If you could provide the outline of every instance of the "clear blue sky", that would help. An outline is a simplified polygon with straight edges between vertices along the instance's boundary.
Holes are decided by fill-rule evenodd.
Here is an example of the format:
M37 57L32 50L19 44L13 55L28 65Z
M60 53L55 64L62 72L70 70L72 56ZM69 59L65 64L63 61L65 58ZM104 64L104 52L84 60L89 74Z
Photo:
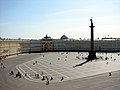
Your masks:
M40 39L44 37L47 34L53 38L59 38L64 34L66 34L69 38L73 38L77 39L82 38L90 38L90 27L89 29L90 22L89 18L93 17L93 22L95 26L94 30L95 32L95 38L100 37L104 37L109 35L111 37L119 37L120 39L120 0L0 0L0 35L1 37L14 38L19 38L17 37L26 38L33 38Z

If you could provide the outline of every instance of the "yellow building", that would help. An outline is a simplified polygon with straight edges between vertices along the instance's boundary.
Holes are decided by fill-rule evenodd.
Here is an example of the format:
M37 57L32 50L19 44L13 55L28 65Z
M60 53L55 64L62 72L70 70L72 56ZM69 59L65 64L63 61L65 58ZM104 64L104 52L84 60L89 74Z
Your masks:
M0 56L8 56L16 54L18 54L22 51L19 49L21 49L20 45L20 41L18 40L5 40L1 39L0 42Z

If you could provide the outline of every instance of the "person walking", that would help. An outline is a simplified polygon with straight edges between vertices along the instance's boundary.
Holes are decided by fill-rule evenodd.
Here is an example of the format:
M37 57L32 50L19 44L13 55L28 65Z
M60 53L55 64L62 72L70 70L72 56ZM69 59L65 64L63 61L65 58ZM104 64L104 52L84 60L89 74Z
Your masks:
M46 83L46 85L49 85L49 80L47 80Z
M19 74L19 78L21 78L21 74Z
M27 73L25 73L25 76L27 76Z
M11 70L10 75L14 75L14 72L12 71Z
M111 76L111 72L109 72L109 76Z
M62 75L61 82L63 80L63 76Z
M50 81L53 80L53 76L52 78L51 76Z

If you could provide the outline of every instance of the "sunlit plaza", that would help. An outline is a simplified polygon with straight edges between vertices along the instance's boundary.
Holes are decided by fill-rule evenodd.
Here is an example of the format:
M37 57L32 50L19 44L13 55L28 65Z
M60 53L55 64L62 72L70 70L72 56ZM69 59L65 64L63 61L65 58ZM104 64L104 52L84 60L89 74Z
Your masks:
M75 87L80 89L87 90L97 90L95 89L101 90L101 86L102 87L106 90L109 88L109 90L116 89L114 90L119 90L120 83L119 79L120 80L119 76L120 74L119 69L120 71L120 53L96 53L96 54L99 59L97 59L84 63L87 60L85 59L88 55L88 53L86 52L48 52L46 53L38 53L24 54L20 54L17 56L11 56L4 60L0 62L4 64L0 65L0 69L1 73L0 77L1 81L0 80L2 87L1 85L2 90L7 90L10 88L14 88L11 90L16 90L17 86L19 86L21 82L21 86L22 85L18 90L21 90L23 87L23 90L33 90L33 88L39 90L48 90L48 88L52 88L49 90L55 89L59 90L62 88L60 88L62 85L63 90L66 90L66 88L69 88L68 85L77 86ZM16 75L19 71L22 75L21 77L16 77ZM49 87L47 86L46 85L47 80L49 80ZM11 70L12 71L14 72L14 75L10 75ZM96 87L92 87L91 85L95 83ZM29 87L25 87L25 84L28 84ZM3 66L4 65L7 68L3 68ZM113 82L117 84L114 86ZM70 88L70 90L73 90L73 88ZM100 82L101 84L101 85L99 84ZM87 83L90 82L92 83ZM82 87L85 86L87 87ZM111 76L110 74L111 72ZM44 80L43 78L44 76ZM52 76L52 80L51 78Z
M86 58L88 54L84 52L56 52L54 53L42 53L37 57L27 62L20 64L16 66L17 70L21 72L24 77L28 80L35 82L45 82L43 81L42 80L43 76L47 76L50 80L51 77L53 77L53 81L52 79L51 82L60 82L62 77L64 77L63 81L75 79L81 78L98 74L104 73L108 72L107 73L114 71L120 70L120 58L119 53L97 53L97 56L101 59L97 59L93 61L90 61L82 65L78 65L86 61L85 56ZM27 73L27 76L25 76L25 73ZM38 76L34 76L37 74L38 74ZM77 65L79 66L76 66Z

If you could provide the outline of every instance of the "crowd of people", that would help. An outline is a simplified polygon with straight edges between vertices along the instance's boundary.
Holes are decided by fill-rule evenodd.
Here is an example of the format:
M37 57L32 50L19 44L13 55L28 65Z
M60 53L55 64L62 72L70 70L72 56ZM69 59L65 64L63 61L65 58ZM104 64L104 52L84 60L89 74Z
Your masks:
M41 77L42 82L43 81L46 81L46 85L49 85L50 81L54 80L53 79L53 77L51 76L48 77L46 74L45 76L43 72L40 74L35 74L35 78L38 79ZM64 78L64 77L62 75L61 80L62 82Z
M19 71L15 74L15 78L19 77L20 79L22 75ZM10 75L14 75L14 72L12 71L8 74Z
M7 54L6 56L0 56L0 60L5 60L7 58Z
M6 67L3 63L1 59L0 61L0 65L1 65L4 70Z

